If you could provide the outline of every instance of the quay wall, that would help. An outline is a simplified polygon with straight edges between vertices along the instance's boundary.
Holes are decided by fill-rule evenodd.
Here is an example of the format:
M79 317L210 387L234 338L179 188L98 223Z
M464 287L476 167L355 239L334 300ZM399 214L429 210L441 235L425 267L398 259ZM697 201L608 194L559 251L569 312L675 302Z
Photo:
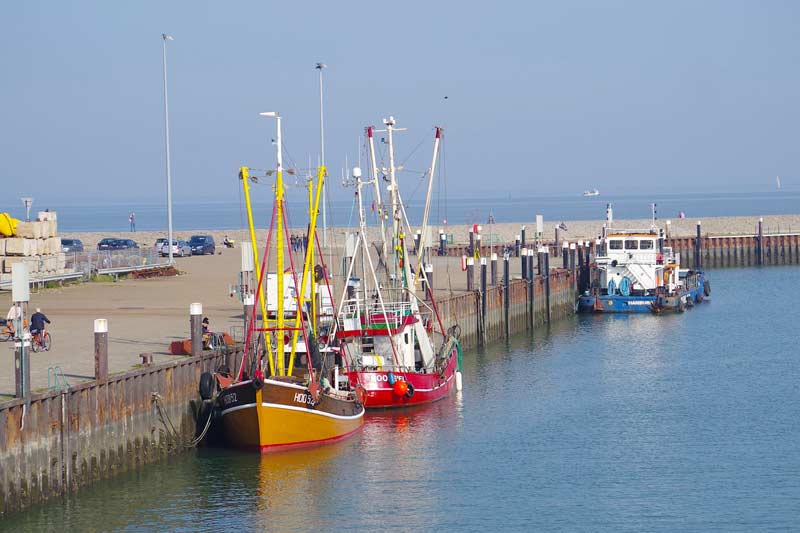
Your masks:
M185 449L184 444L195 436L196 426L193 400L199 400L198 383L201 372L217 367L222 356L211 353L110 376L104 381L91 380L63 390L30 395L29 401L17 399L0 403L0 516L75 490L92 483L158 460Z
M195 437L200 403L198 385L201 372L211 371L224 362L232 367L238 366L241 355L238 350L226 356L210 353L137 369L102 380L91 380L62 391L50 391L0 403L0 517L81 488L97 481L185 451L187 443ZM445 328L457 323L462 327L462 347L469 348L548 323L546 281L542 275L532 281L517 279L509 282L508 329L502 280L496 285L442 299L438 307ZM554 268L550 273L550 321L574 314L574 273ZM533 299L528 298L533 285Z
M700 266L705 269L751 266L792 265L800 265L800 233L787 233L782 234L726 236L700 236ZM680 254L682 267L690 267L695 265L696 247L697 237L665 238L664 244ZM445 255L454 256L471 255L469 245L448 245ZM553 242L545 243L554 261L559 261L561 246ZM493 247L482 245L479 253L483 256L489 256L493 251L502 252L503 244ZM506 246L513 251L516 243L507 243ZM592 256L594 251L592 241Z

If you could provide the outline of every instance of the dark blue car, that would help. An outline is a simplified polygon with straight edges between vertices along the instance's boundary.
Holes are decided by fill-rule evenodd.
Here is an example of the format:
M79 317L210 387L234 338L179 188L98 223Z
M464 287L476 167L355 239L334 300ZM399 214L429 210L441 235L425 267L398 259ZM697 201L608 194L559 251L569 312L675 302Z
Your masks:
M213 255L215 252L215 243L214 238L210 235L192 235L189 241L189 244L193 255L202 255L209 254Z

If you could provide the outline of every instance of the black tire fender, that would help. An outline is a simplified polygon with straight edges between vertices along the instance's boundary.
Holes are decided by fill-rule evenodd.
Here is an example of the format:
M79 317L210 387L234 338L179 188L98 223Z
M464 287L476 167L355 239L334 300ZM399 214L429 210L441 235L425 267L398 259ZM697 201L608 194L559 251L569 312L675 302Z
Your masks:
M203 372L200 377L199 386L199 391L200 395L203 400L208 400L212 398L214 391L214 379L210 372Z
M709 280L704 280L703 289L703 293L706 297L710 296L711 292L711 285Z
M254 378L251 383L254 389L257 390L261 389L263 387L263 383L261 379L257 378Z
M405 394L406 397L409 398L413 397L415 390L413 386L410 382L406 382L408 388L406 393Z

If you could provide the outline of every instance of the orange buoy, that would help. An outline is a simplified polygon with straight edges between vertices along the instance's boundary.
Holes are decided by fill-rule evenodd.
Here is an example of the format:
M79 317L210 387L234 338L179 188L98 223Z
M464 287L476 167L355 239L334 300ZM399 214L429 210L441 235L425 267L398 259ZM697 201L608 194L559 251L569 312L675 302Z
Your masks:
M393 388L394 392L398 395L401 396L405 395L408 391L408 386L406 382L401 380L399 380L394 383Z

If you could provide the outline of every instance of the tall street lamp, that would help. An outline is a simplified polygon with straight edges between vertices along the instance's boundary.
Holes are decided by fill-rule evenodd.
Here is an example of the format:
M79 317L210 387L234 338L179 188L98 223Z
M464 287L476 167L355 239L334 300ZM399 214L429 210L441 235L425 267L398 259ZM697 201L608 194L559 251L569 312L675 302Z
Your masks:
M164 110L165 132L166 158L167 201L168 213L168 245L169 265L174 264L173 251L173 234L172 211L171 175L170 160L170 147L168 103L167 74L167 66L166 43L173 40L172 36L162 33L163 49L163 72L164 94Z
M320 155L321 163L320 161L321 166L325 167L324 133L323 104L323 76L322 71L327 67L326 63L316 63L315 69L319 70L319 84L320 106L320 139L321 151ZM327 233L326 198L327 180L323 182L322 197L322 202L323 242L323 246L327 246Z

